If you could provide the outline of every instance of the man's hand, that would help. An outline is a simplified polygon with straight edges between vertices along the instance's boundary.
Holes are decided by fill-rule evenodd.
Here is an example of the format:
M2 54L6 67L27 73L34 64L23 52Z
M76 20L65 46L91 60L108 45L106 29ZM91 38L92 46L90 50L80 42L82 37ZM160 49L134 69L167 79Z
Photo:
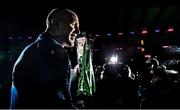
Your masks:
M72 110L73 109L79 110L73 103L71 106Z

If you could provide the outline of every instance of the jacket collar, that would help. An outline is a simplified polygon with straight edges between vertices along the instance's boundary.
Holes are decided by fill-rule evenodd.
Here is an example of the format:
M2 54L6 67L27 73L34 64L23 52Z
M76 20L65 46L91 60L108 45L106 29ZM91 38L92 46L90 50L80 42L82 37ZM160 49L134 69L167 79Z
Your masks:
M54 44L61 46L63 48L65 48L61 45L63 44L61 44L50 34L46 32L42 32L44 33L40 34L36 41L37 41L45 39L51 39L52 40Z

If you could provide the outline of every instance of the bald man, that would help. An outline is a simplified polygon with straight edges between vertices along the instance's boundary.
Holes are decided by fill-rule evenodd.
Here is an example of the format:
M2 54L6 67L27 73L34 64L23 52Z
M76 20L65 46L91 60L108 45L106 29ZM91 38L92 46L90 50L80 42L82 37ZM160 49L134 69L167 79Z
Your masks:
M35 109L42 108L74 108L74 107L70 91L70 86L71 84L70 79L71 75L70 71L71 67L69 59L67 52L65 48L73 47L76 37L80 33L79 26L78 16L73 11L66 9L65 10L53 9L47 16L46 24L47 28L37 39L37 40L29 45L24 49L15 63L13 68L12 87L15 87L17 90L17 97L14 105L10 107L15 108L37 108Z

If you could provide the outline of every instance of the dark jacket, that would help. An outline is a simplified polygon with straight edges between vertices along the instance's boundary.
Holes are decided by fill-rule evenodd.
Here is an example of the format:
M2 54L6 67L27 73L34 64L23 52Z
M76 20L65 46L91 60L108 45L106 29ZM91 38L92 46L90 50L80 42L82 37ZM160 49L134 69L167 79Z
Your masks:
M24 49L19 57L16 62L13 69L13 81L14 85L17 90L17 99L15 104L15 108L60 108L67 107L71 104L72 98L71 100L70 87L70 64L68 56L66 50L52 40L53 37L47 33L42 33L37 39L37 40L29 45Z

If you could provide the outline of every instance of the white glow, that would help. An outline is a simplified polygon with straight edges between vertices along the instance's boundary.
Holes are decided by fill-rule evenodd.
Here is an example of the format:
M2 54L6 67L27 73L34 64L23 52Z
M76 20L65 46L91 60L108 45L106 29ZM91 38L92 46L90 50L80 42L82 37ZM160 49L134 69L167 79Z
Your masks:
M166 70L166 73L169 74L178 74L178 71L174 70Z
M118 60L118 56L116 54L115 56L113 55L110 60L112 63L116 63Z

